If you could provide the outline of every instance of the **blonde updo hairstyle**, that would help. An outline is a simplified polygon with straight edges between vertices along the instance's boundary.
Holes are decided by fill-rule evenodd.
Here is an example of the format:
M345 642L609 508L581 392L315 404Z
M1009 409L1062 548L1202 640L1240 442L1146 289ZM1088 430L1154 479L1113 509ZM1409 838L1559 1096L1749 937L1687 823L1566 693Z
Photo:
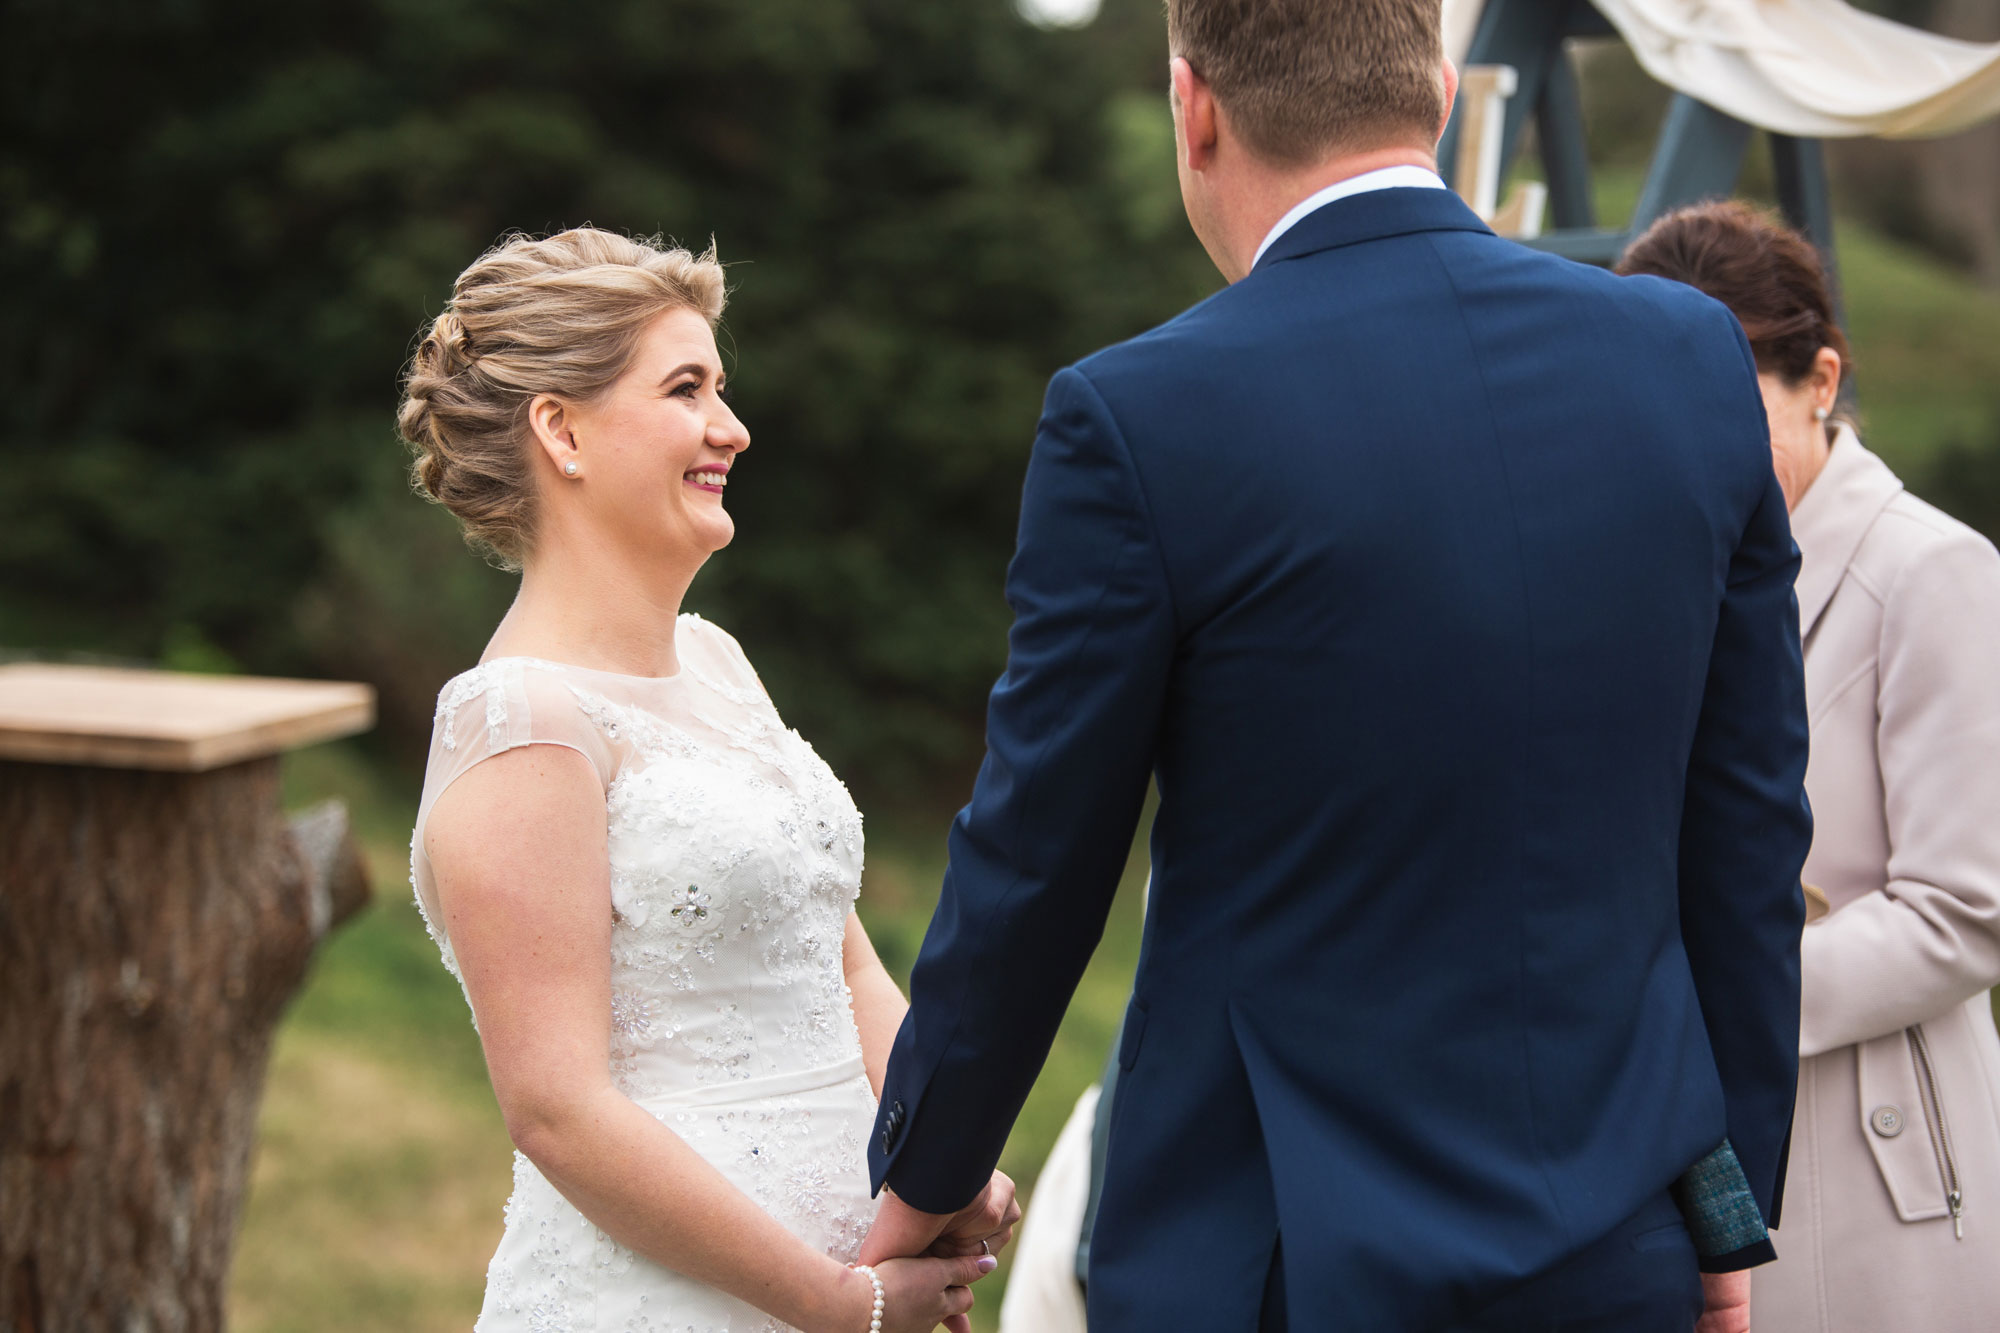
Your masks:
M427 329L405 373L398 431L415 453L415 487L458 517L469 544L492 551L506 567L517 568L533 545L536 491L527 415L529 403L542 393L575 403L588 402L615 382L631 362L640 333L658 316L677 309L696 310L713 328L723 312L726 282L713 246L700 256L655 238L636 239L585 226L540 239L516 233L492 248L459 274L445 308Z

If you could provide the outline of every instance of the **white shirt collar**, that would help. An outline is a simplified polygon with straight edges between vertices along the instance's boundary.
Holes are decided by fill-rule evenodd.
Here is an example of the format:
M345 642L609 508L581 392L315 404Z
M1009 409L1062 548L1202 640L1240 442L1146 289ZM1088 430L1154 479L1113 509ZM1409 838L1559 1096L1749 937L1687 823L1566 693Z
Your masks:
M1252 270L1276 240L1305 217L1331 202L1370 191L1394 188L1448 188L1437 173L1427 168L1413 165L1398 165L1375 170L1337 182L1318 191L1298 203L1281 218L1266 236L1253 257Z

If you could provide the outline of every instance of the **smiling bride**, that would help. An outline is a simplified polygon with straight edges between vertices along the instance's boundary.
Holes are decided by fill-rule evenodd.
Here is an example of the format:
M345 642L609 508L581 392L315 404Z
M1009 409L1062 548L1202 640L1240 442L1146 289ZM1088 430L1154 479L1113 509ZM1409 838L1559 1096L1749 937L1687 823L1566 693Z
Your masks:
M520 592L478 664L442 691L412 849L412 884L445 963L463 983L517 1157L504 1235L489 1267L481 1333L604 1329L715 1333L794 1328L813 1333L926 1330L962 1316L1018 1216L1011 1183L999 1175L931 1256L850 1268L875 1213L864 1157L888 1052L906 1006L853 912L862 873L862 822L844 787L804 740L785 726L733 638L678 607L699 568L734 535L723 496L750 436L727 402L713 331L725 299L716 259L587 228L503 242L467 268L412 358L399 420L420 489L459 517L469 540L521 571Z

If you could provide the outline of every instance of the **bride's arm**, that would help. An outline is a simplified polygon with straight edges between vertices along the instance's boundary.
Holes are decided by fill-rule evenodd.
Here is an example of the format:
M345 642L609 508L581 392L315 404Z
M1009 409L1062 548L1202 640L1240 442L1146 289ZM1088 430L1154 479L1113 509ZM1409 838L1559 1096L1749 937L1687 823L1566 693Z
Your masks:
M492 757L466 773L441 796L426 825L426 847L436 875L444 920L475 1012L495 1093L514 1144L579 1211L614 1238L656 1262L738 1297L800 1329L859 1332L868 1327L874 1292L865 1278L811 1247L762 1210L673 1132L617 1091L609 1076L609 960L611 921L603 791L587 760L572 750L535 744ZM936 1297L943 1317L969 1306L944 1288L968 1281L963 1260L949 1268L883 1270L900 1324Z
M852 1005L870 1083L879 1098L890 1053L909 1004L884 968L857 914L850 913L846 926L843 950L844 975L852 995Z
M857 914L849 914L844 941L844 968L869 1079L879 1099L890 1054L908 1009L907 1001L880 961ZM973 1257L997 1252L1010 1242L1022 1214L1011 1178L996 1169L987 1188L947 1226L929 1252L942 1255Z

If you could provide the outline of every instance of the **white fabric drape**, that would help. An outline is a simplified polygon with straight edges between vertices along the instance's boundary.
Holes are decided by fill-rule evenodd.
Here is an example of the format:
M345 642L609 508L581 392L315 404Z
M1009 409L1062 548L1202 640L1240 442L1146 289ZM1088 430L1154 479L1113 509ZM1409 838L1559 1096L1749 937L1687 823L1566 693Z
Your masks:
M1095 1084L1082 1094L1036 1181L1017 1242L999 1316L1000 1333L1087 1333L1084 1291L1076 1279L1075 1262L1091 1185L1093 1136L1100 1091Z
M1980 44L1937 36L1858 11L1841 0L1593 0L1629 44L1642 66L1659 81L1750 124L1783 134L1819 138L1932 136L1950 134L2000 114L2000 44ZM1443 0L1447 48L1458 61L1467 54L1484 0Z
M1464 66L1485 0L1442 0L1443 6L1442 18L1444 43L1447 55L1456 65Z

